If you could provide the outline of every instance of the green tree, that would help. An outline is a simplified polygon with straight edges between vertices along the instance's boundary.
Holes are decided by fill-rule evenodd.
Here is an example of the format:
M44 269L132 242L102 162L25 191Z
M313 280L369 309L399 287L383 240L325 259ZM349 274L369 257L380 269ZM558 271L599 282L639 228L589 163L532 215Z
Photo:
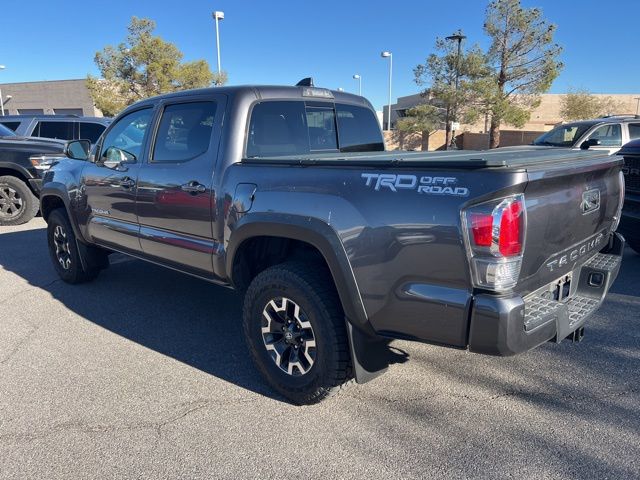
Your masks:
M102 78L96 78L89 75L86 83L95 104L106 115L113 116L127 106L139 100L152 96L178 90L210 86L212 83L219 85L226 83L226 74L213 74L205 60L182 62L183 54L173 43L167 42L160 37L153 34L155 22L149 19L132 17L126 41L114 46L108 46L95 54L95 61Z
M476 82L486 77L489 73L484 54L476 45L467 50L463 48L458 58L457 43L437 37L435 47L436 52L428 56L425 63L414 68L414 81L419 86L425 87L421 93L423 97L428 98L430 103L441 107L444 111L444 117L441 121L445 123L446 135L446 145L450 145L451 135L451 121L455 120L465 123L473 123L477 118L479 112L477 95L479 90L475 85ZM458 73L459 84L457 90L455 85L456 73Z
M440 128L444 120L443 110L432 105L426 104L422 104L407 110L406 116L398 120L396 127L400 133L401 143L400 148L403 148L402 139L406 133L421 133L421 149L427 152L429 144L429 138L432 133Z
M482 98L485 112L491 116L490 137L490 148L496 148L500 142L500 127L504 123L518 127L523 126L529 118L531 110L540 104L540 94L548 91L563 66L558 59L562 49L552 41L556 27L545 20L539 8L524 9L518 0L494 0L488 5L484 29L492 43L486 56L492 71L483 81L474 84Z
M622 105L610 96L604 97L598 97L585 90L572 90L561 97L561 108L560 112L562 119L568 121L589 119L615 113L621 109Z

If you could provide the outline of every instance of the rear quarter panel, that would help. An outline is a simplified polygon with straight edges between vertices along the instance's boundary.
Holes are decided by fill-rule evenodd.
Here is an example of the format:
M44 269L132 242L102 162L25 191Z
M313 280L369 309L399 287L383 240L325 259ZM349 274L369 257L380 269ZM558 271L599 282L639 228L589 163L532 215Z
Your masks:
M394 336L416 338L456 346L465 346L467 341L468 311L472 295L469 268L462 238L460 211L468 204L524 191L526 172L491 170L415 170L407 168L372 170L367 168L276 166L234 164L226 170L223 184L230 186L249 181L257 185L253 203L249 212L225 224L225 248L233 238L234 230L257 215L276 213L282 218L307 219L310 229L317 220L327 225L343 246L369 321L377 332ZM415 188L401 188L401 184L409 185L413 176L419 184L422 177L438 177L454 179L450 183L467 193L457 195L420 192ZM397 188L377 184L371 177L380 174L393 177L402 176Z

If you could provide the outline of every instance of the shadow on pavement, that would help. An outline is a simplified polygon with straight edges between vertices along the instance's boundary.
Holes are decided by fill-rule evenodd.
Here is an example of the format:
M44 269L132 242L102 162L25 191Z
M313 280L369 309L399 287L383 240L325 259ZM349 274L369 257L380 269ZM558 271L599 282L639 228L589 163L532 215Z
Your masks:
M0 234L0 266L22 277L32 285L46 290L69 309L87 320L141 345L244 388L281 401L287 401L271 390L254 367L244 340L242 329L242 297L234 291L158 266L118 254L111 257L112 265L101 273L95 281L79 285L69 285L59 280L51 264L46 243L45 228ZM389 362L394 363L406 361L406 353L389 348Z

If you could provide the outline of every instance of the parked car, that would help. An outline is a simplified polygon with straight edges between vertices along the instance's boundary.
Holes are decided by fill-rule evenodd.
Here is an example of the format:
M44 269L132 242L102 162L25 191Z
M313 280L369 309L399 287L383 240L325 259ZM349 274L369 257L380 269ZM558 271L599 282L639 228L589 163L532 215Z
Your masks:
M535 145L561 147L576 149L588 149L606 152L610 154L617 152L624 144L632 140L640 138L640 116L613 116L596 119L574 122L559 125L540 136L532 143Z
M0 225L16 225L28 222L37 214L39 207L38 197L42 180L42 173L48 169L56 159L65 156L67 142L53 139L20 137L4 126L0 124Z
M111 118L97 117L83 117L72 115L7 115L0 118L0 124L12 130L19 136L30 137L53 138L63 140L67 140L88 139L94 145L100 136L111 121Z
M619 221L623 195L622 158L594 152L535 147L477 152L385 152L383 138L372 105L363 97L314 87L306 82L296 87L225 87L181 92L143 100L121 112L101 138L87 162L61 160L46 173L41 198L51 260L59 276L69 284L92 280L109 264L108 253L117 251L244 292L243 326L250 353L268 383L294 403L317 403L353 378L362 384L387 369L389 339L402 338L439 344L491 355L516 355L548 341L581 340L586 319L599 307L619 271L624 240L614 232Z
M622 212L622 217L618 231L623 234L627 242L634 251L640 254L640 140L635 140L623 146L618 155L624 156L625 164L622 169L625 177L625 184L626 188L624 205Z

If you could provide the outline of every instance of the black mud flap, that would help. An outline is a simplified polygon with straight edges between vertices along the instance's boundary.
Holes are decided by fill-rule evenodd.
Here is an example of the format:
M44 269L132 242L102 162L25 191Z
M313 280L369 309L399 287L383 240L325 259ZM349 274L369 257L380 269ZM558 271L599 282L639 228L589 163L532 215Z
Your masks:
M366 383L376 378L385 372L389 365L389 339L367 335L363 333L346 320L346 323L355 377L357 383Z

